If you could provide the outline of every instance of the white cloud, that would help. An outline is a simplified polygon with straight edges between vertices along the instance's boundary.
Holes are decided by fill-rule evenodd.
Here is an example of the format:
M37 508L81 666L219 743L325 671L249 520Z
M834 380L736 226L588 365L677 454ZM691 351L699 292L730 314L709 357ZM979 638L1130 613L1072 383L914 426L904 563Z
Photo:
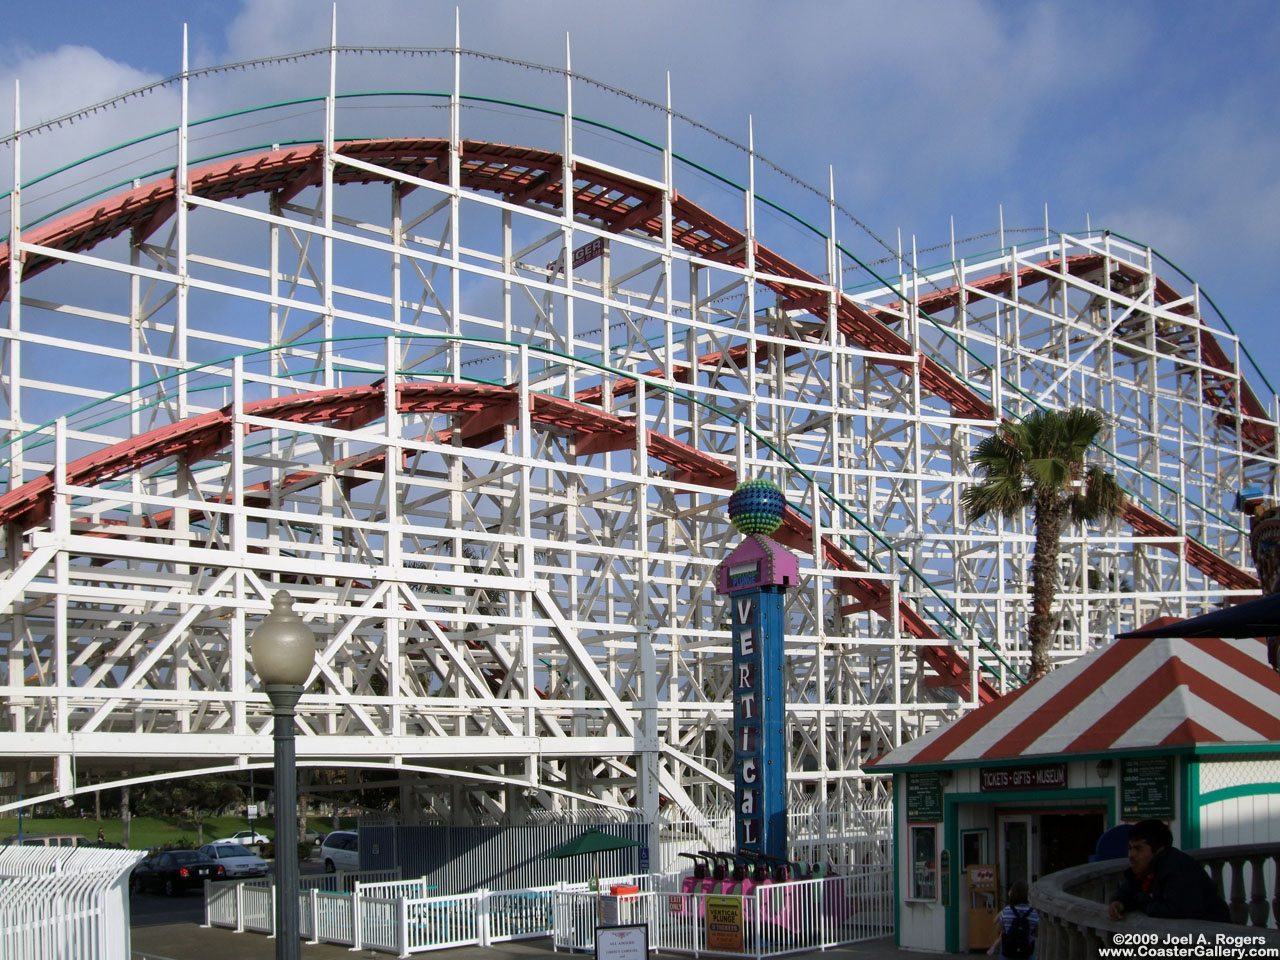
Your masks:
M51 51L20 53L0 71L0 88L12 91L15 77L19 83L22 127L27 129L150 84L161 77L108 58L90 47L63 45ZM22 139L23 180L161 127L156 117L178 118L176 90L167 89L89 114L71 123L62 123L30 133ZM75 175L62 178L57 189L48 184L33 185L23 196L24 223L88 194L97 186L118 182L121 177L170 162L175 154L174 138L168 137L131 149L126 155L85 163ZM0 129L7 133L13 130L13 98L9 95L0 106ZM4 148L0 160L5 190L12 181L12 149Z
M574 70L659 101L670 69L676 108L742 141L753 114L758 151L825 191L828 165L835 165L839 201L888 238L899 224L926 244L946 239L949 214L956 214L959 235L993 229L1001 202L1010 227L1039 223L1046 201L1055 226L1080 228L1087 210L1094 221L1153 242L1214 290L1253 287L1275 258L1271 226L1280 214L1275 67L1264 53L1280 41L1280 13L1265 3L1213 11L1200 5L1003 3L978 0L918 3L734 0L651 0L640 15L628 0L462 0L463 46L554 65L563 64L565 33L572 34ZM317 0L244 0L231 18L192 29L193 63L225 62L320 47L328 42L330 3ZM12 55L0 78L24 77L24 120L51 116L154 79L154 74L82 46ZM453 39L455 0L339 0L339 41L348 44L447 46ZM229 75L193 85L193 116L324 90L327 64L320 58L301 64ZM104 113L57 137L33 138L24 149L27 170L177 120L171 91L144 101L144 109ZM447 90L451 75L447 60L364 57L343 59L339 83L369 90L397 86ZM463 85L495 96L558 103L557 78L466 64ZM741 180L744 159L687 129L677 129L677 147ZM472 114L481 133L519 139L521 130L497 112ZM610 102L580 87L580 110L609 119ZM254 129L246 118L244 143L285 137L280 128ZM307 135L320 136L314 111L296 122ZM1235 310L1252 313L1251 300L1241 297ZM795 192L765 177L766 189ZM172 42L139 34L139 44ZM0 125L10 108L0 92Z
M48 52L32 51L19 56L0 69L0 82L10 92L15 78L20 80L23 127L48 120L157 80L157 76L109 59L91 47L65 45ZM5 97L0 106L0 120L7 129L12 129L12 97Z

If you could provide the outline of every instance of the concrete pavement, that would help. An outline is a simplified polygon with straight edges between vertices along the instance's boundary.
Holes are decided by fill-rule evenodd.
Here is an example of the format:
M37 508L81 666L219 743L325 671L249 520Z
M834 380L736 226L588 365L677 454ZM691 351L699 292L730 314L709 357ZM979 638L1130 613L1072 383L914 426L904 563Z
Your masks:
M218 928L204 928L194 923L176 923L136 927L132 931L132 960L275 960L275 940L258 933L238 933ZM504 943L490 948L464 947L435 951L434 955L441 960L551 960L558 958L586 957L590 955L554 951L550 938ZM908 960L926 955L897 949L891 939L882 939L813 953L797 955L797 960ZM350 960L354 957L385 958L392 955L365 950L356 953L346 946L321 944L313 945L304 942L301 947L301 960Z

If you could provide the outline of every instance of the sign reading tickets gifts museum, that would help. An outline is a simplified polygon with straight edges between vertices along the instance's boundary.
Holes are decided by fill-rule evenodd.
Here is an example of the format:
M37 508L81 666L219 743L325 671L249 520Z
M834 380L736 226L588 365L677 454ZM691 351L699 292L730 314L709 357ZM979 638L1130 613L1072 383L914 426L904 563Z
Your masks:
M984 792L1066 789L1067 783L1067 765L1064 763L1008 768L980 768L980 789Z

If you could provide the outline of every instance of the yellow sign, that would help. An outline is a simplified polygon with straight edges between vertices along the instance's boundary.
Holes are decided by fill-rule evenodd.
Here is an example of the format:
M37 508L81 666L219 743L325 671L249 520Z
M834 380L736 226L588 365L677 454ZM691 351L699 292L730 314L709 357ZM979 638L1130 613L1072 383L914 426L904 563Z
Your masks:
M743 916L742 896L707 896L706 901L706 945L708 950L739 953L744 951Z

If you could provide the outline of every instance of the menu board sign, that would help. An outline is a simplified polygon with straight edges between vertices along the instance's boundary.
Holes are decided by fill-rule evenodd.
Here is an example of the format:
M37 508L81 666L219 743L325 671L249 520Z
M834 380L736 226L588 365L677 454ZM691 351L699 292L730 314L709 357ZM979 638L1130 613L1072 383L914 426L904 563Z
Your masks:
M936 772L908 773L906 787L906 801L907 821L933 823L942 821L943 787L939 774Z
M1175 815L1173 757L1147 757L1122 760L1121 766L1121 817L1127 820L1146 819L1172 819Z

